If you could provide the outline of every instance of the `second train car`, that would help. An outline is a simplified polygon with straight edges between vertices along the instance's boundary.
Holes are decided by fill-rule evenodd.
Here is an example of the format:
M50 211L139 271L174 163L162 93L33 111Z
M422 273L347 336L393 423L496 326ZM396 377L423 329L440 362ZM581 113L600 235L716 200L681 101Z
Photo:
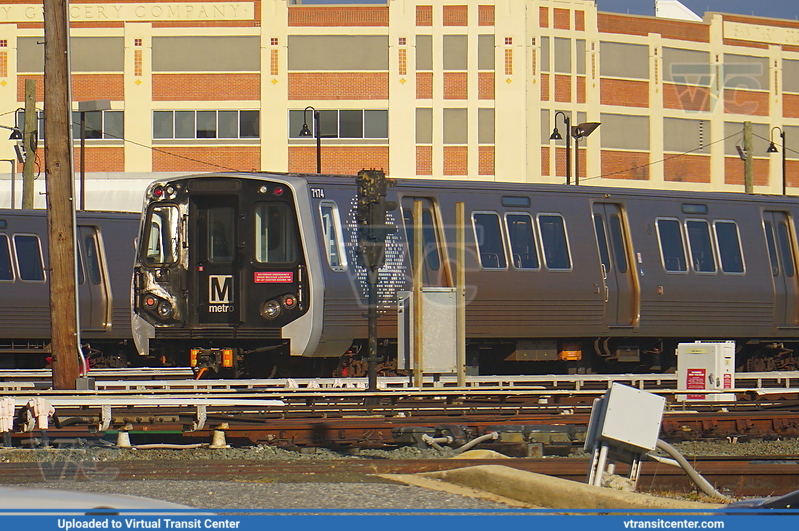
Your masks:
M441 181L411 179L395 181L387 196L399 206L386 219L400 229L386 240L386 263L380 270L380 306L384 310L378 330L382 374L396 372L397 292L410 289L413 225L422 223L425 286L451 286L456 203L464 202L466 211L467 363L471 374L495 374L656 372L674 369L677 343L698 340L735 340L737 370L795 370L797 363L793 350L799 341L799 284L796 266L798 202L792 198L734 193L696 193L553 185ZM187 176L152 183L148 190L134 272L133 327L139 353L237 375L358 376L365 370L367 280L357 256L356 184L355 177L266 173L217 174ZM422 202L421 219L414 219L414 203Z

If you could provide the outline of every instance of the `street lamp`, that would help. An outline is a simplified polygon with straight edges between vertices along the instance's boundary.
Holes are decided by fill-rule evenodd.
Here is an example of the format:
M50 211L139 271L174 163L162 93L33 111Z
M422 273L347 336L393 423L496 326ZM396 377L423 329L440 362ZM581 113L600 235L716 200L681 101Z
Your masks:
M571 129L571 136L573 136L575 140L575 158L574 162L575 168L575 185L579 185L579 140L590 135L595 129L601 125L599 122L588 122L586 123L582 123L576 126Z
M85 210L85 148L86 126L85 114L89 112L111 110L111 104L110 100L92 100L88 101L78 102L78 110L80 114L80 206L79 210Z
M312 134L308 126L307 117L307 111L310 110L313 112L313 118L315 127L316 147L316 173L321 173L321 142L320 119L320 113L313 106L307 106L304 110L303 116L304 120L302 127L299 133L299 137L310 137Z
M773 133L775 129L779 129L782 148L782 196L786 195L786 154L787 152L785 140L785 132L778 126L776 126L771 129L771 138L769 146L767 149L767 153L775 153L779 151L775 145L773 138Z
M571 130L570 123L570 118L562 111L556 111L554 118L555 126L549 140L560 140L562 137L557 128L556 124L558 115L561 115L565 124L567 134L566 137L566 184L571 185L570 151L571 143L569 132Z

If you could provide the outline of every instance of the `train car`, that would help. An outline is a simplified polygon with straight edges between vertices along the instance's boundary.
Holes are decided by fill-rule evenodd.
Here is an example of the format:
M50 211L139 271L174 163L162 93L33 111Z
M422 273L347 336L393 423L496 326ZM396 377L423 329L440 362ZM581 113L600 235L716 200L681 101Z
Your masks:
M136 237L141 215L132 213L88 212L77 212L78 280L77 286L82 345L91 365L107 367L126 366L128 358L139 360L133 345L130 321L130 289ZM45 210L23 210L1 209L0 215L0 368L41 368L46 366L50 351L50 317L47 219Z
M467 363L471 374L598 373L667 371L674 368L677 342L700 340L736 340L738 370L795 370L794 346L799 340L799 285L796 272L798 203L793 198L730 193L697 193L574 186L397 179L387 196L399 206L386 219L400 228L386 240L386 264L380 269L379 304L383 315L378 330L383 375L395 372L397 292L410 289L413 224L422 223L424 286L451 286L456 203L463 202L466 211ZM357 255L356 185L354 177L266 173L195 175L152 183L147 192L134 275L133 329L140 353L242 375L361 375L366 364L358 361L366 341L367 274ZM414 220L414 204L421 203L422 220Z

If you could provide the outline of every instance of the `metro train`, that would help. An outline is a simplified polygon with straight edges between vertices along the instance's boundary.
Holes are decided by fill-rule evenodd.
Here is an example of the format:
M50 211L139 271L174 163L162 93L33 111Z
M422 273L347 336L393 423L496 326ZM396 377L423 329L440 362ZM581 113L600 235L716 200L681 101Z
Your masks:
M131 277L137 232L141 215L130 213L81 211L77 213L77 284L82 346L90 365L96 367L122 367L133 361L141 361L133 345L130 321L131 305L130 301ZM28 210L0 209L0 368L41 368L47 365L50 354L50 317L47 219L45 210Z
M701 340L735 340L738 371L796 370L795 348L799 340L799 284L796 264L798 203L794 198L736 193L700 193L555 185L470 182L411 179L394 181L387 198L399 206L385 220L400 229L385 240L385 265L379 269L379 374L397 374L397 295L411 287L414 224L422 223L424 286L452 286L456 203L465 205L467 370L469 374L605 373L670 371L676 367L676 344ZM140 354L232 375L357 376L365 374L367 274L358 257L357 189L354 176L265 173L214 173L156 181L147 189L134 271L133 334ZM421 220L414 219L416 201L421 203Z

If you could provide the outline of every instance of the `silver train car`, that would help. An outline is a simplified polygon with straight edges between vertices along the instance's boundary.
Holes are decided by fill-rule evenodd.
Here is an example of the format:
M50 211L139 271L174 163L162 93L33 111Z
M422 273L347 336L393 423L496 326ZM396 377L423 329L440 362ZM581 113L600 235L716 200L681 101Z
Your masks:
M133 343L130 322L130 288L136 236L140 221L140 214L104 212L78 212L77 217L78 272L78 293L82 343L90 364L94 366L113 367L125 366L129 358L138 361ZM0 368L43 368L50 354L50 316L47 218L45 210L22 210L0 209Z
M397 292L410 289L413 224L422 223L425 286L452 286L456 203L464 202L466 215L467 365L472 374L663 372L676 367L675 352L678 342L701 340L735 340L737 370L796 370L793 349L799 339L799 283L796 263L798 202L792 198L731 193L697 193L570 186L407 179L396 181L387 194L399 207L386 218L400 229L386 240L386 263L380 270L379 304L383 314L378 328L381 374L396 373ZM365 370L367 280L357 255L356 186L354 177L265 173L195 175L152 183L147 192L134 274L133 329L139 353L234 375L361 375ZM422 220L414 219L414 202L422 203Z

